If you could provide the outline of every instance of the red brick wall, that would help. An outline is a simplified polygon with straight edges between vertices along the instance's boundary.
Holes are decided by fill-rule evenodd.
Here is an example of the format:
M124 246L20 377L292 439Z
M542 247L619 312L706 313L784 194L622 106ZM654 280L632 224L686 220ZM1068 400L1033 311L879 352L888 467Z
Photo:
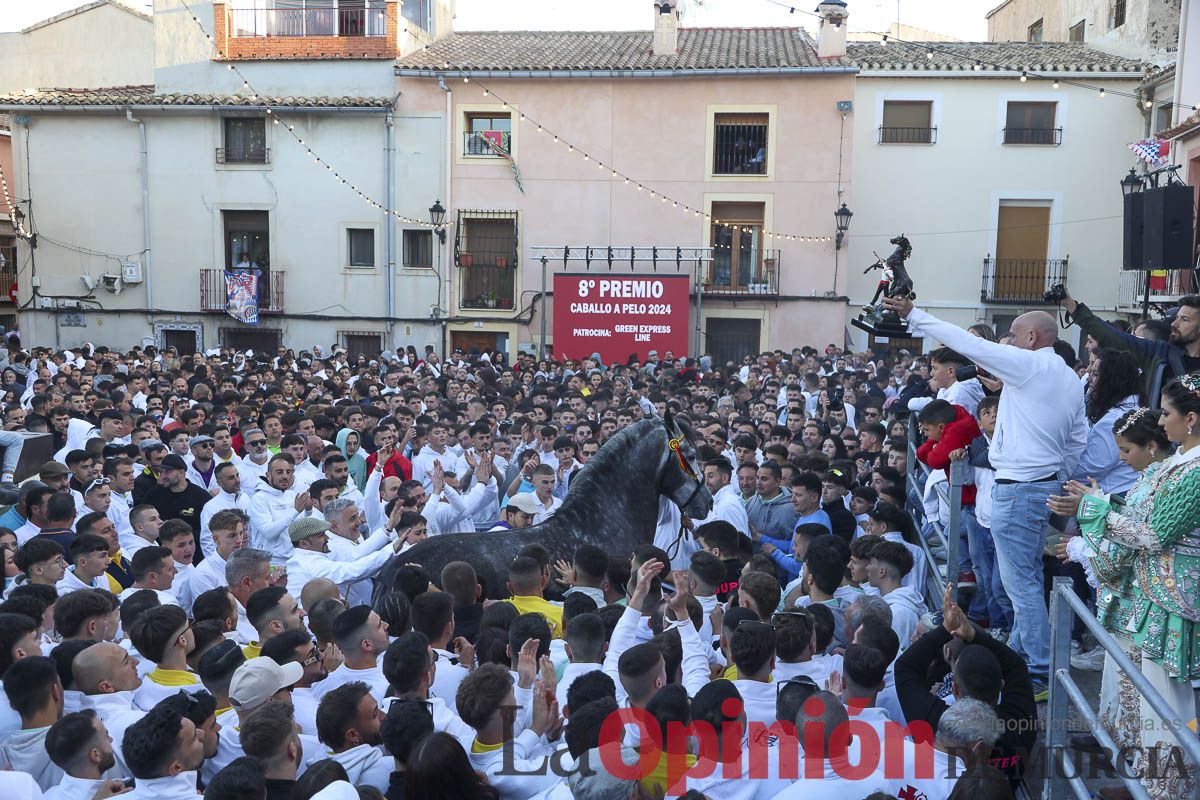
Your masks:
M215 25L214 30L217 52L215 59L242 60L287 59L393 59L398 56L399 8L396 2L389 0L385 6L386 35L369 37L353 36L272 37L228 37L226 7L224 3L214 2Z

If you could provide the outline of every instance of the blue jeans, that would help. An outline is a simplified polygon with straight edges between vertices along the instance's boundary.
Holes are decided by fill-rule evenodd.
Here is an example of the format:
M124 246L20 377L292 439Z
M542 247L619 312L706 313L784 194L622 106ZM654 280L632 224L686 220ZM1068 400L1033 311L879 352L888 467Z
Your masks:
M1044 599L1044 583L1042 557L1045 543L1045 527L1050 514L1045 500L1055 492L1059 485L1057 480L1028 483L994 484L993 493L992 531L999 571L1003 586L1012 604L1014 622L1008 646L1025 658L1032 674L1043 678L1049 674L1049 627L1048 612Z
M977 554L975 560L978 592L983 592L986 603L986 614L989 619L992 630L1011 630L1013 623L1013 608L1005 590L998 570L995 546L991 530L976 521L974 525L976 541L972 543L972 550Z

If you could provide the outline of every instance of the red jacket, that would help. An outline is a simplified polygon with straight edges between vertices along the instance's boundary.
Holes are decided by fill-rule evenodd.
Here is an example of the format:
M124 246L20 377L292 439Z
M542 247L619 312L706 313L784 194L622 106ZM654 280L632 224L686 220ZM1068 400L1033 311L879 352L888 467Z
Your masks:
M940 440L936 442L927 439L917 450L918 459L932 469L942 469L949 479L950 454L959 449L966 449L973 440L981 435L977 422L965 408L955 404L956 418L944 427ZM962 488L962 506L974 506L976 497L976 487L972 484L965 484Z
M404 481L410 480L412 476L412 462L397 451L393 451L391 458L385 463L383 469L384 477L397 477ZM369 473L374 469L378 459L378 453L371 453L366 460Z

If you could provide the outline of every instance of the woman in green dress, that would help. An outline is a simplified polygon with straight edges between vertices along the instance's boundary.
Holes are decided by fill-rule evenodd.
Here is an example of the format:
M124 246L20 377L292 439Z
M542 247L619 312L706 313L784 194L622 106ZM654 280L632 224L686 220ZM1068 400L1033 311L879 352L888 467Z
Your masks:
M1160 424L1171 442L1178 444L1178 450L1149 475L1143 488L1149 503L1121 508L1096 489L1072 480L1066 487L1066 496L1049 498L1049 506L1058 514L1076 516L1092 550L1121 556L1121 548L1128 549L1128 582L1098 602L1100 620L1140 661L1142 672L1187 725L1197 718L1191 682L1200 678L1200 374L1190 374L1171 381L1163 391ZM1140 776L1151 797L1193 797L1196 769L1180 753L1174 733L1163 725L1122 674L1119 688L1120 718L1141 724ZM1159 762L1152 767L1147 761L1156 751Z

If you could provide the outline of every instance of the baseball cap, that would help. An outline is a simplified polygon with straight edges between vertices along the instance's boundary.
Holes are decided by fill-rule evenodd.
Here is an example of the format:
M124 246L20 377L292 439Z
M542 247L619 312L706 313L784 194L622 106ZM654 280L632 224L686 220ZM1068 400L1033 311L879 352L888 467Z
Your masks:
M187 470L187 465L181 457L173 453L164 457L159 468L165 470L169 469L180 470Z
M234 707L250 710L263 705L274 695L281 690L297 683L302 677L304 669L302 665L293 661L279 666L272 658L260 656L246 661L234 673L229 690L229 700Z
M39 472L39 477L45 479L69 474L69 471L65 464L57 461L50 461L43 465Z
M312 517L298 517L288 525L288 532L291 543L295 543L307 538L318 535L331 529L328 522Z
M201 434L190 438L189 446L194 447L197 445L205 443L211 443L215 441L213 437L205 434Z
M508 505L528 514L534 515L545 509L539 509L537 501L532 492L520 492L508 500Z

